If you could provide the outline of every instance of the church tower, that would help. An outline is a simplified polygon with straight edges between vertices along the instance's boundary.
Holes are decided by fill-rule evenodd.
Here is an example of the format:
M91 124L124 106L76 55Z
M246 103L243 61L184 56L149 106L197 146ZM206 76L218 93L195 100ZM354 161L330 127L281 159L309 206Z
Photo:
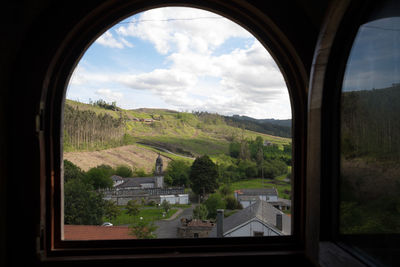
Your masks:
M162 175L163 171L163 163L162 159L160 155L160 154L159 152L157 159L156 158L155 169L155 175L157 176Z
M163 174L163 161L161 157L160 152L156 160L155 167L155 176L156 182L155 186L158 188L163 188L164 175Z

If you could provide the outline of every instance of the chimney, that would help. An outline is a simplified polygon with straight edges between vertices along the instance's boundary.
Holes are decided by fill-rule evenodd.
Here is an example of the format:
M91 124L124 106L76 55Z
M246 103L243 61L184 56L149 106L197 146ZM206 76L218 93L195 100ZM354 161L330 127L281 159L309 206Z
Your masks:
M223 226L224 214L224 210L222 209L217 209L217 237L223 237Z
M282 230L282 214L276 214L276 226L281 232Z

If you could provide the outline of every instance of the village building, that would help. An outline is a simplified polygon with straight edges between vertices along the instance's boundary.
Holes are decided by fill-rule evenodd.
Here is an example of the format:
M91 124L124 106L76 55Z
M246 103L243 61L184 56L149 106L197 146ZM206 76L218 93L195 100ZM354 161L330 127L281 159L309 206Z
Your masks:
M291 217L285 214L281 211L277 209L267 202L263 200L258 200L257 202L238 212L226 218L223 215L223 210L218 210L216 226L211 230L209 237L237 237L260 236L272 236L291 235Z
M150 202L152 202L160 204L165 200L171 204L189 204L189 199L188 194L184 194L184 187L172 188L165 188L164 182L163 161L159 153L155 163L155 167L154 176L148 177L143 177L125 178L115 175L110 178L113 180L113 188L102 190L104 194L104 199L112 201L119 205L126 205L131 200Z
M134 189L157 188L163 188L164 186L163 161L160 154L159 154L156 160L154 176L150 177L143 177L125 178L115 175L111 177L114 183L113 187L117 190L124 189Z
M64 240L110 240L133 239L137 238L131 234L131 229L127 226L114 226L110 227L106 226L88 225L64 225Z
M188 194L177 194L173 195L160 195L160 203L163 203L161 202L166 201L171 204L189 204L189 198Z
M213 228L215 224L207 220L190 219L182 218L181 221L181 225L177 230L177 237L180 238L201 238L208 237Z
M251 205L255 203L259 200L265 201L269 203L280 210L289 210L291 206L291 201L286 199L280 198L278 196L278 192L276 188L259 188L255 189L242 189L234 191L234 195L237 200L242 206L244 209Z

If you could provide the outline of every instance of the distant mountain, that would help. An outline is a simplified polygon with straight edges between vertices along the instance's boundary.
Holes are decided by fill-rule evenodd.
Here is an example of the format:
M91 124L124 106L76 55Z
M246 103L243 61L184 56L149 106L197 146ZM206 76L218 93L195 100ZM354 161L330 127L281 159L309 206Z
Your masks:
M292 120L290 119L283 120L267 119L259 119L261 120L257 120L263 123L270 123L276 125L288 127L291 127L292 125Z
M234 115L232 116L224 116L225 120L227 124L235 127L244 128L248 130L265 133L271 135L291 138L291 126L292 122L291 119L286 120L264 119L256 119L251 117L238 115Z

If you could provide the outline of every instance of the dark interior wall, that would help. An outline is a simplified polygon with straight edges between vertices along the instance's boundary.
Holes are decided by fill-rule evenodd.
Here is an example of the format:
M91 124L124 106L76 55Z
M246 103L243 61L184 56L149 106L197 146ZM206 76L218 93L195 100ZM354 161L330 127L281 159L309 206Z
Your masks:
M1 214L0 219L1 257L0 266L7 266L19 265L24 266L33 266L40 263L36 260L36 248L37 240L40 196L39 191L39 174L40 170L39 145L36 129L36 116L39 110L45 74L58 48L63 44L63 40L74 26L99 5L107 5L108 1L91 0L85 1L74 1L62 0L56 1L37 0L33 1L10 1L1 4L0 13L2 24L1 30L0 91L0 154L1 158L0 167L0 200ZM286 38L291 42L307 71L310 70L315 46L327 1L288 0L272 1L259 1L253 0L248 3L254 6L255 12L260 12L271 18L278 28L284 32Z

